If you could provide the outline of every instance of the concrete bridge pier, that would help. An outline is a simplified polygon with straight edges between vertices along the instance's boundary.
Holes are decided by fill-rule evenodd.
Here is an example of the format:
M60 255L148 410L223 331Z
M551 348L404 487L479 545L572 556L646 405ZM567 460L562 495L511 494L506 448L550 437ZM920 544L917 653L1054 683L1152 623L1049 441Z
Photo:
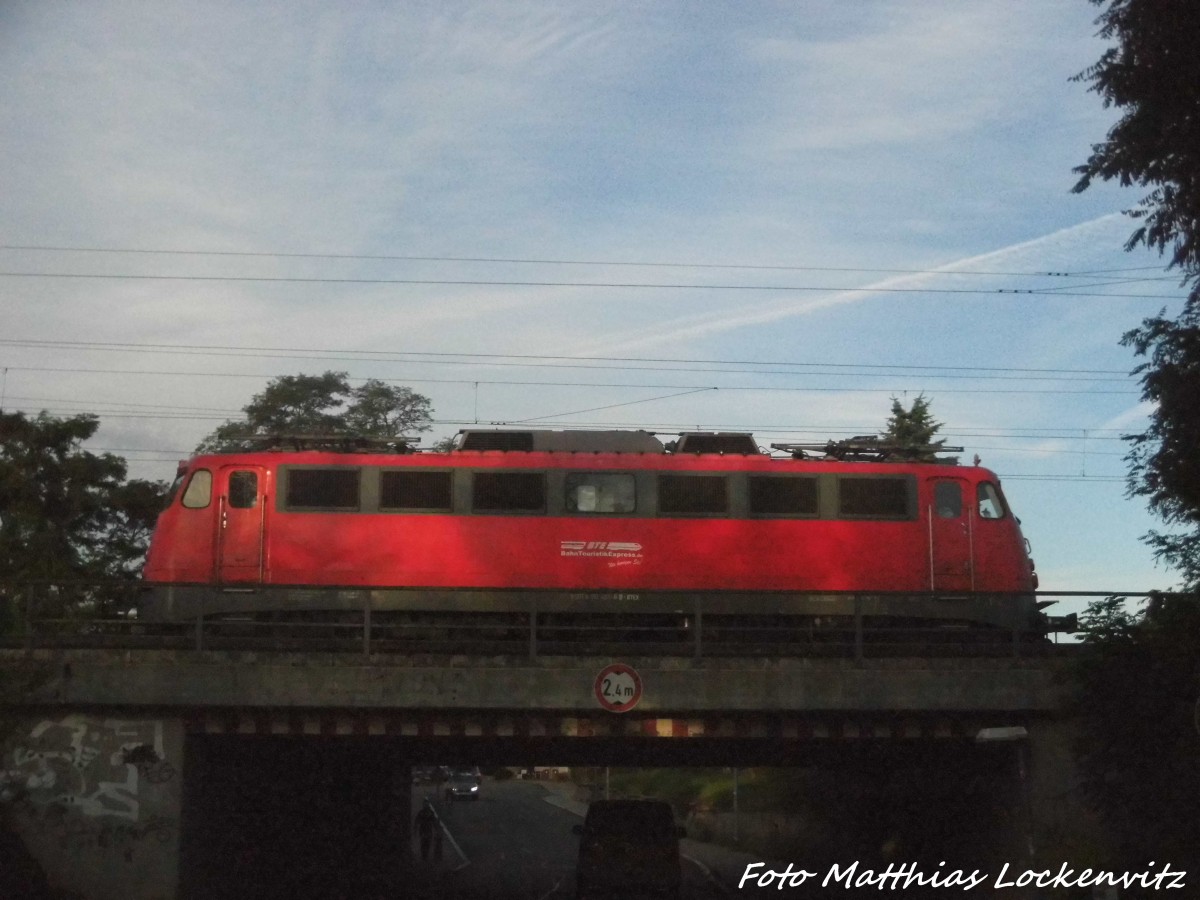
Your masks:
M70 891L90 900L151 900L209 898L279 897L294 900L294 886L309 883L318 897L348 886L367 897L372 889L402 886L411 860L411 764L404 741L352 736L188 735L184 719L51 712L11 722L0 767L0 811L10 835L22 842L55 891ZM17 896L30 896L36 885L16 885Z
M0 769L0 813L8 830L22 839L30 855L39 863L52 888L102 900L159 900L176 896L184 786L184 728L181 719L78 713L47 713L9 722Z

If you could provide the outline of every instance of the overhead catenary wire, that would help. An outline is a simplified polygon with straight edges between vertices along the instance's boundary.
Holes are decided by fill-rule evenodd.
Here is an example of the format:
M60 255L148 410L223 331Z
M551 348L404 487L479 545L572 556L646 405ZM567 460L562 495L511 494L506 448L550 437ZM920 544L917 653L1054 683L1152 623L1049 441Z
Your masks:
M193 255L306 258L419 261L424 262L470 262L515 264L641 266L652 268L741 269L752 270L852 272L951 276L1026 277L1051 278L1068 283L1034 289L999 289L995 291L956 291L952 293L1044 293L1048 295L1084 296L1070 292L1099 287L1109 287L1134 281L1163 279L1125 279L1097 284L1078 284L1074 282L1086 278L1094 279L1107 275L1161 268L1149 266L1115 270L1100 270L1088 272L978 272L949 269L898 269L842 267L774 266L711 263L697 264L658 262L647 263L624 261L506 259L495 257L457 257L369 256L342 254L271 254L233 251L227 252L158 250L154 249L122 250L115 248L56 248L13 245L1 245L0 250L52 250L66 252L113 253L128 252L179 255ZM1008 368L938 367L872 365L858 366L854 364L826 363L825 367L839 374L847 374L857 378L887 378L899 373L921 372L921 379L958 380L1010 380L1060 382L1079 381L1093 383L1104 381L1126 381L1131 377L1127 372L1115 370L1065 370ZM470 355L422 353L419 362L432 364L438 356L437 364L456 366L476 365L535 366L540 368L619 369L623 371L692 371L678 366L699 364L695 361L677 360L645 361L627 358L579 357L556 356L518 357L496 354L474 354ZM426 381L433 383L461 383L534 386L539 387L589 387L707 390L715 389L716 385L707 387L683 385L657 384L636 385L611 383L604 384L564 381L559 382L503 380L482 380L473 377L468 379L414 378L401 379L391 378L382 380L407 383ZM756 361L718 361L698 363L725 367L715 370L722 373L735 374L732 365L741 365L746 370L737 374L764 375L815 375L832 374L814 371L821 363L796 363L790 362L768 363ZM826 288L809 285L790 286L786 285L667 285L666 287L730 290L744 289L751 290L826 290L840 292L853 291L867 293L924 293L945 292L923 288L899 290L867 286L850 288L835 286ZM869 388L760 386L732 385L721 386L720 390L815 392L845 391L870 392ZM339 359L384 361L383 351L377 351L375 356L356 351L319 351L328 355L315 358L332 361ZM1020 390L1002 391L946 388L938 387L937 393L1058 393L1058 391L1026 391ZM207 376L234 377L264 379L275 377L273 373L222 373L205 372L191 374L186 377ZM177 406L123 403L113 400L109 405L133 409L173 409L182 411L187 408ZM537 419L566 417L596 411L605 407L594 407L586 410L543 416ZM248 356L244 348L228 347L215 355ZM513 282L497 281L498 284L563 284L574 286L576 282ZM1124 394L1128 392L1086 390L1061 392L1084 394ZM891 388L876 389L878 393L919 392L914 388ZM247 280L240 277L198 276L204 280ZM612 404L608 408L646 402L657 398L648 398L620 404ZM1022 448L997 448L1013 452L1048 452ZM469 425L473 422L447 419L438 423ZM1056 440L1079 440L1079 435L1063 435L1052 438ZM642 285L613 282L612 287L639 287ZM139 372L135 374L177 375L185 373L170 372L148 373ZM138 278L175 278L181 276L167 276L139 275ZM1092 476L1081 479L1076 476L1069 480L1098 480L1104 476ZM1035 480L1043 476L1010 476L1005 477ZM327 354L338 353L356 353L352 356L331 357ZM417 354L401 357L410 363L417 360ZM172 350L164 351L158 349L133 352L189 352ZM1127 295L1105 294L1099 296L1118 296L1141 297L1148 295ZM1061 476L1044 476L1053 480L1068 480ZM768 372L763 369L769 365L780 371ZM89 277L81 274L72 274L65 277ZM1151 299L1173 299L1169 297L1155 296ZM156 452L151 450L133 450L129 452ZM41 273L33 273L30 277L42 277ZM395 283L411 283L406 278ZM261 358L281 358L263 354ZM566 427L582 427L575 422ZM623 424L603 427L628 427ZM214 351L191 351L208 354ZM464 282L489 284L494 282ZM33 371L35 367L28 367L25 371ZM846 429L840 429L835 433L844 433ZM278 280L256 278L251 280ZM492 362L483 362L485 356ZM1047 440L1052 436L1040 435ZM538 360L532 364L525 360ZM14 371L21 371L20 367L14 367ZM1076 451L1050 451L1071 453ZM196 281L192 276L182 276ZM588 360L582 364L579 359ZM52 277L54 273L44 273ZM361 279L351 279L352 283ZM111 275L102 277L121 277ZM463 282L444 282L454 284Z
M956 428L951 426L938 431L944 436L958 438L988 438L1022 440L1093 441L1124 441L1125 431L1118 429L1080 429L1019 427L1014 429L994 428ZM765 434L803 432L819 434L843 434L848 431L868 432L873 427L868 425L835 427L805 423L784 425L777 424L755 425L742 423L737 425L725 424L718 430L747 431ZM166 408L176 417L201 420L218 420L223 416L236 417L243 414L242 410L214 410L202 407L175 406ZM95 412L99 417L122 418L160 417L162 413L152 412L162 406L130 403L120 405L138 408L147 408L146 412L130 412L126 415L120 410L103 410ZM13 398L27 403L57 403L56 410L73 409L92 411L97 404L81 400L69 400L45 398ZM684 424L638 423L594 423L587 427L624 428L660 428L687 429ZM433 419L431 424L472 424L456 419ZM24 410L39 409L35 406L23 406ZM664 398L647 398L645 402ZM184 416L180 413L197 413Z
M1075 291L1067 294L1039 288L950 288L885 286L722 284L702 283L522 280L445 278L394 278L222 275L0 271L0 278L131 281L159 281L231 283L324 284L420 286L560 288L584 288L596 290L653 290L719 292L732 291L793 293L840 293L923 295L978 295L999 296L1024 295L1102 299L1136 299L1160 302L1177 299L1175 295Z
M462 378L439 378L422 375L413 375L406 377L380 377L349 376L349 380L362 382L372 380L395 384L446 384L496 386L609 388L628 389L687 389L718 388L728 391L792 392L850 390L843 386L823 388L813 387L792 387L776 385L694 385L661 383L525 380ZM92 368L76 367L11 366L12 371L87 374L130 375L163 377L269 379L278 376L267 373ZM1091 379L1055 378L1007 378L1003 376L928 375L924 378L971 380L1093 381ZM918 389L889 387L874 389L855 389L882 392L918 393ZM939 393L944 391L963 393L986 392L982 389L939 389ZM879 378L890 376L872 373L853 373L854 377ZM817 372L813 373L796 373L815 376L828 374ZM1095 379L1095 381L1115 381L1119 379ZM1025 389L1013 389L1014 393L1024 393Z
M0 346L90 350L96 351L245 357L270 359L289 358L334 361L414 362L430 359L457 365L476 363L489 365L554 367L665 371L708 371L750 374L794 374L787 370L826 369L840 372L867 371L956 374L960 377L991 377L967 373L1020 374L1027 377L1049 379L1053 376L1080 376L1075 380L1100 380L1095 376L1112 376L1124 381L1130 374L1124 370L978 366L948 366L933 364L892 364L785 361L728 360L696 358L633 357L587 355L517 354L434 351L387 351L218 345L162 344L131 342L72 341L18 338L0 338ZM736 369L732 366L784 367L784 371L773 371L760 368ZM684 365L721 367L700 369L677 368ZM594 366L590 363L611 363L605 366Z
M355 261L434 262L564 266L583 266L780 271L797 271L886 274L1005 277L1040 277L1057 278L1094 277L1098 275L1138 271L1163 270L1162 266L1147 266L1077 272L1044 270L1026 271L956 270L953 265L931 268L866 267L714 262L558 259L487 256L418 255L410 254L353 254L349 253L213 250L166 248L138 248L21 244L0 244L0 250L117 255L142 255L245 258L312 259Z
M1078 432L1030 429L964 429L946 428L938 433L947 438L1017 440L1045 442L1086 441L1124 441L1123 435L1117 431L1109 435L1097 431ZM225 416L184 409L168 413L149 411L95 411L91 405L77 404L39 409L57 414L94 414L102 419L117 419L216 422L224 420ZM836 427L808 424L774 424L720 423L706 426L711 430L753 433L757 435L845 435L848 431L869 432L869 426L850 426ZM573 422L554 424L559 428L637 429L673 433L696 430L697 425L690 423L639 422ZM1043 447L1029 448L978 446L972 449L986 449L1007 452L1109 456L1122 456L1126 454L1092 450L1080 451ZM572 413L563 413L530 419L500 420L489 422L488 426L513 426L550 418L579 414L597 410L582 410ZM430 424L436 426L479 426L479 421L463 417L431 418ZM611 408L664 399L656 397L602 408ZM19 407L23 411L36 411L39 407Z

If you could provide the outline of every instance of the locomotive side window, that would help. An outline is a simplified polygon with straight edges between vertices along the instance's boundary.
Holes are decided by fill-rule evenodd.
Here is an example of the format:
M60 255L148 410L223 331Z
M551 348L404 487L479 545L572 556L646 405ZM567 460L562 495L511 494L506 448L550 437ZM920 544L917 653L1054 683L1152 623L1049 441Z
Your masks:
M909 490L909 479L902 477L843 477L838 480L838 508L840 516L847 517L898 519L910 519Z
M565 507L568 512L607 514L632 513L636 509L635 479L632 474L604 473L567 473L565 483Z
M999 519L1005 517L1006 511L1003 499L997 486L989 482L980 482L977 488L977 498L980 519Z
M315 469L291 468L286 472L286 505L287 509L338 510L357 510L359 506L359 470L355 468Z
M198 509L207 507L211 501L212 489L212 473L206 469L199 469L194 472L183 495L182 504L185 508Z
M659 512L664 515L706 515L726 513L728 505L726 477L717 475L660 475L658 480Z
M241 509L251 509L257 505L258 493L258 480L257 473L253 471L240 470L230 473L228 500L230 507Z
M963 511L963 499L961 486L958 482L937 481L934 487L934 507L939 518L954 519L960 518Z
M545 477L542 473L520 472L476 472L473 477L472 498L473 511L490 512L543 512L546 505Z
M449 511L452 506L452 473L443 471L426 471L405 470L401 471L383 471L380 475L380 499L379 506L381 510L424 510Z
M816 516L818 512L818 497L817 480L811 477L773 476L750 476L748 480L749 486L749 510L752 516Z

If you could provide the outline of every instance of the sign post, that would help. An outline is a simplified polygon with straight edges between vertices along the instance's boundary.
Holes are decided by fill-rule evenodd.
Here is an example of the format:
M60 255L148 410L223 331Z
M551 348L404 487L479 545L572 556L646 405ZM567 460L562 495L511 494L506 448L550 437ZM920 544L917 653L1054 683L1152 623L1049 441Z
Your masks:
M629 711L640 701L642 694L642 682L639 675L632 667L622 663L613 663L602 669L596 677L593 688L595 697L601 707L609 712L620 713Z

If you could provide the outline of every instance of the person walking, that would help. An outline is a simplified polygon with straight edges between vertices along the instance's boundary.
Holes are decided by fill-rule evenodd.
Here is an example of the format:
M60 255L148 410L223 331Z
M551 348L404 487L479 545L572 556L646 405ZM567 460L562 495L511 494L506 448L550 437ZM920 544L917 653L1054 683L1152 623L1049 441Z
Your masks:
M421 809L414 818L420 844L420 852L422 861L428 861L435 831L439 830L437 817L430 800L426 798Z

